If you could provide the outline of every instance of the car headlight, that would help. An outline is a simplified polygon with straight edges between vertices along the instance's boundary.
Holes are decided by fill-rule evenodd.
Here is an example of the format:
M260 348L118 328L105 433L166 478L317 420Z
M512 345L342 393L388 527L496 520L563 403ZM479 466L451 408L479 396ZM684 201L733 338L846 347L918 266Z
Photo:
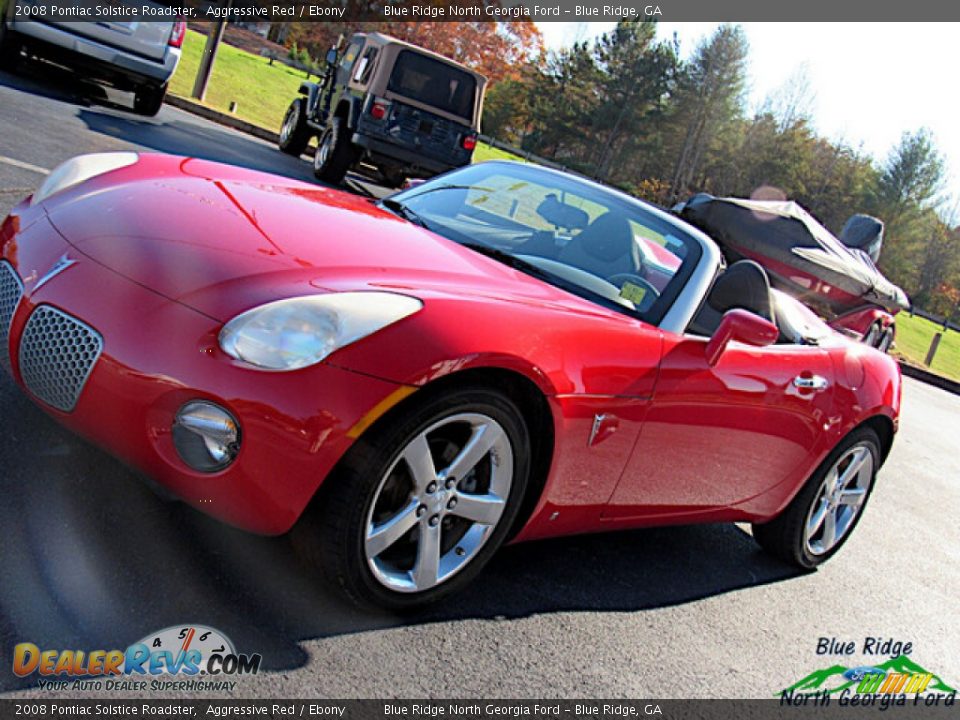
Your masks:
M81 155L68 160L53 170L37 191L32 196L31 205L37 204L61 191L104 173L132 165L138 162L139 156L134 152L111 152Z
M222 350L232 357L263 369L289 371L316 364L335 351L419 311L424 304L416 298L388 292L370 291L357 291L298 297L275 301L250 310L230 320L221 331L219 340Z

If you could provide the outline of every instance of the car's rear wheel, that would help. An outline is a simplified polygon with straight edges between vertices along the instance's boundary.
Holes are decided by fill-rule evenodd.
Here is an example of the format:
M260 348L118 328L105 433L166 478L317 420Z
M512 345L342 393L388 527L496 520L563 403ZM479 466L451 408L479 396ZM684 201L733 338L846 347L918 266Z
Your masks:
M14 32L9 29L4 21L0 18L0 69L9 71L15 69L16 65L19 60L21 53L22 45Z
M296 98L290 105L287 110L280 130L278 147L281 151L295 157L302 155L309 143L312 133L305 116L305 100Z
M134 111L138 114L150 117L157 115L162 106L167 89L167 85L154 85L144 85L136 88L134 96Z
M880 322L877 321L872 323L868 329L864 334L861 341L865 344L876 348L883 334L883 328Z
M888 353L895 340L895 326L892 324L886 328L885 328L876 346L879 351L886 353Z
M769 522L753 525L753 537L767 551L783 560L806 569L812 569L836 553L851 535L860 519L873 487L880 460L880 442L876 433L868 428L860 428L848 435L830 454L808 481L800 492L781 514Z
M294 530L294 544L309 561L320 566L328 580L358 603L396 609L405 609L433 602L470 584L506 537L521 505L530 470L530 438L520 412L508 397L484 387L471 387L436 395L372 430L360 439L322 490L312 508Z
M318 141L318 147L314 157L314 174L318 179L331 184L340 184L355 159L355 151L350 142L349 131L345 122L342 118L334 117L326 129L321 135Z

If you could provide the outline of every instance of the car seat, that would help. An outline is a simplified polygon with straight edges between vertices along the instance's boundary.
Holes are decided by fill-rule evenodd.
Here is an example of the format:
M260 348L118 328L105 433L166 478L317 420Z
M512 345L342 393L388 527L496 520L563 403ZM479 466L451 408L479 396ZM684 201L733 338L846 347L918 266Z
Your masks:
M619 214L609 212L597 218L565 246L559 253L559 262L581 269L602 278L607 278L620 273L638 274L642 266L638 249L628 220Z
M698 335L710 336L718 327L724 313L732 309L738 308L750 311L770 321L774 321L772 307L770 282L766 272L759 264L751 260L741 260L732 264L718 277L708 295L706 301L690 325L690 331Z

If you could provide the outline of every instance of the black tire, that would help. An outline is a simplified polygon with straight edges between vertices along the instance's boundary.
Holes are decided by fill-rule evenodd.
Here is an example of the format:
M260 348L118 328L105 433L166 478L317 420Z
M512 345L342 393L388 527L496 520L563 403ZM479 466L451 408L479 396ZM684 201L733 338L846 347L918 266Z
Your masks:
M312 136L312 132L306 121L306 101L301 98L293 101L285 114L283 124L280 131L280 138L278 146L281 151L295 157L301 156L306 149Z
M861 339L861 342L872 347L877 347L883 335L883 329L882 324L878 321L872 323Z
M888 353L890 349L893 345L895 340L895 326L892 324L885 328L878 341L876 346L881 352Z
M810 477L802 489L781 514L767 523L753 523L753 537L764 550L784 561L804 569L812 569L832 557L853 533L862 516L875 484L876 473L880 463L880 441L873 429L861 427L844 438ZM828 475L837 463L855 446L866 448L872 459L872 470L863 500L846 530L826 552L816 554L811 552L805 537L805 527L815 504L820 505L823 485Z
M356 150L351 144L349 136L349 130L344 119L338 117L334 117L327 128L319 138L317 151L314 157L314 174L317 179L335 185L341 183L347 172L356 159Z
M156 116L162 107L167 88L167 85L145 85L136 88L134 96L134 110L137 114L149 117Z
M530 437L520 411L507 396L481 385L438 393L397 409L360 438L327 481L292 533L293 544L301 558L320 570L327 581L357 604L403 611L432 603L464 588L477 576L507 536L521 507L530 472ZM368 523L397 468L403 467L399 458L408 445L428 429L440 423L440 433L457 424L442 425L443 421L462 413L480 414L494 420L503 429L513 456L512 480L501 515L485 538L453 575L424 591L402 592L390 588L374 574L366 549ZM433 522L433 510L420 506L409 532L392 546L418 553L427 522ZM436 534L452 533L442 539L454 544L441 553L461 555L465 536L457 537L457 517L444 517ZM495 468L507 466L487 455L474 468L487 463L484 471L467 474L449 491L463 499L469 489L462 486L486 472L492 479ZM430 449L437 468L441 464L435 436L431 436ZM420 503L413 493L400 495L399 506Z
M0 19L0 69L8 71L14 71L20 58L22 45L19 39L14 32L9 29L4 21Z

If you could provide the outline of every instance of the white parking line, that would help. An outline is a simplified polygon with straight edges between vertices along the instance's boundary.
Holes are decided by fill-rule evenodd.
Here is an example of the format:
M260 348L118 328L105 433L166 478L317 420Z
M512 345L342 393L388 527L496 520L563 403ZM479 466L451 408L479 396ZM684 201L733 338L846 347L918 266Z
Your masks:
M21 161L6 156L0 155L0 163L6 164L15 167L44 175L49 175L51 171L47 169Z

